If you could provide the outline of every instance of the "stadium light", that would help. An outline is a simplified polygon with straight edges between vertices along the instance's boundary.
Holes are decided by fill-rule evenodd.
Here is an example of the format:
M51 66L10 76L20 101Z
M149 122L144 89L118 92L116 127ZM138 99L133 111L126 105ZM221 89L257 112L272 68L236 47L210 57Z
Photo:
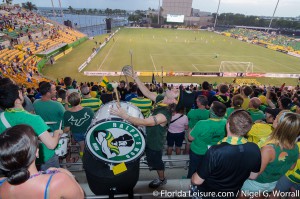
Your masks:
M160 0L159 0L158 11L158 24L160 24Z
M219 0L217 11L215 18L214 26L214 30L216 25L217 22L217 18L219 11L220 4L221 0Z
M56 12L55 12L53 0L51 0L53 11L53 17L56 17Z
M269 31L269 30L271 27L272 22L276 11L280 0L278 0L276 6L274 10L273 15L270 21L269 27L267 31L268 33Z

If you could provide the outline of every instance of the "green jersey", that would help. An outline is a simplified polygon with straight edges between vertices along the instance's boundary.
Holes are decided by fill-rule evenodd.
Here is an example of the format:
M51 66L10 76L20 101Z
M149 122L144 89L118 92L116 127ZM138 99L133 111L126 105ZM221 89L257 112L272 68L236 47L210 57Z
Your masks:
M194 127L198 121L203 120L207 120L209 117L209 110L203 109L192 109L188 112L187 116L189 121L189 127L190 129L194 128Z
M259 182L260 183L269 183L274 182L279 180L281 176L283 176L291 167L297 161L299 154L299 150L297 145L292 149L284 149L282 150L279 146L272 144L271 145L275 151L275 159L267 165L265 169L258 177L255 181Z
M50 128L52 132L53 132L58 129L59 129L60 123L62 121L65 110L61 103L52 100L44 101L40 100L36 100L33 104L34 108L36 114L42 117L45 122L57 122L54 124L49 125Z
M247 111L249 112L252 119L252 121L253 123L258 120L263 120L265 119L265 115L262 111L258 109L248 108Z
M83 98L81 102L81 106L85 107L89 107L95 112L99 109L102 104L102 101L98 98Z
M194 139L191 144L191 150L195 153L199 155L204 155L208 149L211 145L215 145L221 140L225 137L226 133L226 128L225 130L226 122L227 120L223 118L221 119L215 119L211 118L207 120L202 120L198 122L197 123L194 127L190 134Z
M163 149L164 144L166 140L167 125L165 126L164 127L159 124L158 125L152 126L147 126L146 129L147 136L146 139L146 146L150 148L151 150L160 151ZM152 115L154 116L158 114L163 114L166 118L169 124L171 117L171 113L168 109L167 106L159 106L155 108ZM162 100L164 97L160 95L158 95L156 99L156 103Z
M133 104L138 107L141 111L145 118L149 116L151 112L152 106L152 100L151 100L147 98L146 98L136 97L138 98L133 98L129 101Z
M64 121L65 127L70 127L71 132L75 134L84 134L87 130L90 125L94 115L94 113L92 109L87 107L85 107L81 110L76 112L66 111L64 114Z

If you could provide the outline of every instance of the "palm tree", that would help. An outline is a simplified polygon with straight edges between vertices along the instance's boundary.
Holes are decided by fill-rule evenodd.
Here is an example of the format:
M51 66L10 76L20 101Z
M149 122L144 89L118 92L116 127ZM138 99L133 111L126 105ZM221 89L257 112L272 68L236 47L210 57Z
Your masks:
M5 3L9 5L13 4L12 3L12 0L3 0L3 3Z
M73 14L74 10L71 5L70 7L69 5L68 9L71 14L72 12Z
M29 2L23 3L22 2L22 7L28 10L32 11L33 10L37 10L37 9L36 5L31 3L32 2L27 1Z

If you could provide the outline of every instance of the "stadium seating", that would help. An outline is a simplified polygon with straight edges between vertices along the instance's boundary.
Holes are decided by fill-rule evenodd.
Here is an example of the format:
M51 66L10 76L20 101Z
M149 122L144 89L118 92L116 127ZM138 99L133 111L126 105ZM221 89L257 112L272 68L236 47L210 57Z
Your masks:
M40 16L37 14L22 9L23 16L19 15L15 17L16 14L10 12L11 8L5 8L5 11L10 13L3 18L7 22L0 33L4 34L6 37L14 41L14 45L9 48L6 48L0 51L0 63L5 67L1 67L1 73L5 76L13 79L20 84L32 87L32 86L37 87L39 81L46 80L38 75L37 64L43 59L35 55L37 54L54 47L62 43L70 44L81 38L87 36L79 32L66 27L62 25L55 24L55 26L51 25L53 22L44 17ZM30 42L27 38L16 46L16 38L29 36ZM32 70L33 76L30 81L33 81L28 83L28 72ZM35 35L44 34L44 31L48 33L39 37L30 38L30 35ZM11 65L18 66L18 68L13 69ZM1 38L0 42L4 42L6 40ZM40 46L35 46L37 41Z

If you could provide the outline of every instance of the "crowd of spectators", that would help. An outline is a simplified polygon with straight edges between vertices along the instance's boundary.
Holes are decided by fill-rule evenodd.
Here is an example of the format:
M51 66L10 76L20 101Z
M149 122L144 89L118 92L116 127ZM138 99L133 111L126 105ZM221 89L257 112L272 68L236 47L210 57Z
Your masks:
M267 32L248 29L236 28L227 31L224 33L230 33L232 37L239 38L246 41L248 40L253 42L254 43L258 43L268 45L276 46L277 48L274 49L289 51L292 52L294 51L299 54L300 48L300 41L295 38L275 33L276 32Z
M66 77L56 82L41 82L38 88L28 88L18 87L11 79L5 78L0 79L0 104L2 113L9 125L1 119L0 124L1 132L10 127L22 124L26 124L32 127L43 144L37 162L42 170L46 170L53 166L59 168L59 158L55 155L54 150L62 133L71 133L73 142L78 143L80 147L78 158L71 157L68 153L66 161L70 163L75 162L84 154L84 135L95 113L100 109L101 105L117 99L118 94L121 100L131 102L140 108L147 121L155 117L155 111L160 105L153 102L152 95L163 96L173 96L170 92L176 90L180 90L180 96L177 108L167 109L171 115L167 116L166 134L158 137L162 143L167 143L165 154L169 155L189 154L190 162L187 178L192 178L192 183L203 191L231 191L236 192L240 189L247 191L271 190L293 190L298 189L297 183L300 179L297 173L300 163L297 162L299 151L296 140L300 132L300 91L299 86L292 87L283 85L279 87L268 87L252 85L219 84L215 90L206 80L202 84L185 86L169 84L155 85L141 82L136 78L136 83L120 81L117 94L109 82L105 88L93 82L84 82L78 83L70 77ZM255 145L245 145L245 150L248 155L252 154L251 164L249 163L248 173L243 171L246 167L240 166L228 166L231 158L230 154L222 154L229 159L213 159L213 168L207 168L212 155L216 156L220 143L226 148L225 143L232 145L243 145L250 142ZM165 168L154 163L154 168L158 169L159 179L150 183L150 187L154 188L166 184L166 178L162 172ZM134 118L121 111L112 112L126 119L136 125L150 125ZM232 180L232 184L222 190L222 180L222 174ZM244 175L239 177L238 172L233 172L217 165L219 164L238 169ZM70 118L77 119L86 118L80 127L71 122ZM148 138L152 137L156 132L149 128ZM238 157L242 159L246 157L237 155L236 160L232 161L237 164ZM151 153L156 153L156 149L151 149ZM147 156L154 157L146 151ZM229 148L233 150L236 154L236 148ZM246 184L242 185L249 176ZM54 136L49 135L52 131ZM211 179L215 174L216 178ZM158 122L162 119L158 117ZM289 181L290 185L285 184Z

